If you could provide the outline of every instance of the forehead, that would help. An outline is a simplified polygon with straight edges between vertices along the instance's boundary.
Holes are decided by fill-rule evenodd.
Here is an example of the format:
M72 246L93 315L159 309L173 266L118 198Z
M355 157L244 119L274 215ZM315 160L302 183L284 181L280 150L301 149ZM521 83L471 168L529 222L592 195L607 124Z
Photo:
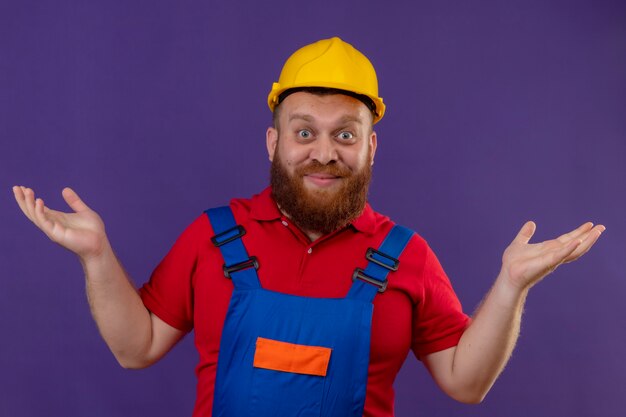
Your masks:
M371 113L365 104L355 98L341 94L335 94L319 95L306 92L296 92L285 98L280 105L280 115L281 123L288 123L293 120L305 120L313 122L339 122L351 121L365 125L371 124L372 120Z

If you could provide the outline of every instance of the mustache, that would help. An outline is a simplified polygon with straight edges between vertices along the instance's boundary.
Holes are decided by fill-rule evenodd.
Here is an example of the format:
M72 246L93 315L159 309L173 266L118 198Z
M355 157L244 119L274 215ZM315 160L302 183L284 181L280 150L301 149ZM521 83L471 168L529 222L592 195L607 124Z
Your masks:
M352 175L352 171L348 168L339 165L334 161L328 164L323 164L314 160L305 166L296 169L296 173L300 176L314 174L324 174L333 176L338 177L346 177Z

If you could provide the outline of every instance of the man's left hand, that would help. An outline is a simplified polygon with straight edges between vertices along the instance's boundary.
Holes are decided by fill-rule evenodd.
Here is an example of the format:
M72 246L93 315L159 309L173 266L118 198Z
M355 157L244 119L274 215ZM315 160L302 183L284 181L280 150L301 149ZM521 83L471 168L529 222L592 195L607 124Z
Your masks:
M602 225L594 225L590 221L570 232L562 235L555 239L533 244L529 243L536 229L535 223L529 220L521 229L513 241L504 252L502 260L502 275L507 278L509 284L520 290L527 290L562 264L574 261L586 253L595 243L606 228Z

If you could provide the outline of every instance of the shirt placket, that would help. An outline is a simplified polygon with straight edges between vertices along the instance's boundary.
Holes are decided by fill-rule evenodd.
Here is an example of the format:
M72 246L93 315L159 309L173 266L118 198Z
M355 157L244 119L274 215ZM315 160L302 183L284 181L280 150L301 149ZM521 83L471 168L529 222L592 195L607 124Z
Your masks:
M290 221L290 219L283 216L280 220L283 226L288 228L296 238L301 245L300 249L300 255L298 271L298 277L295 277L298 284L298 288L311 285L316 277L310 276L306 273L307 268L313 260L313 257L320 246L322 244L327 240L334 238L338 234L343 232L347 229L344 228L323 236L312 242L310 240L301 230Z

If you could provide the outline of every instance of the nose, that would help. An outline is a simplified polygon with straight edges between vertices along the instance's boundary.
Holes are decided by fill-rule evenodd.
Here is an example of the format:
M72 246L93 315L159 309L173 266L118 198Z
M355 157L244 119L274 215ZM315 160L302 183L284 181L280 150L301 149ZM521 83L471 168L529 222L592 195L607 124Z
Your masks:
M336 162L338 159L338 154L337 145L333 139L329 137L319 137L313 144L310 155L310 158L316 160L322 165L326 165L332 162Z

